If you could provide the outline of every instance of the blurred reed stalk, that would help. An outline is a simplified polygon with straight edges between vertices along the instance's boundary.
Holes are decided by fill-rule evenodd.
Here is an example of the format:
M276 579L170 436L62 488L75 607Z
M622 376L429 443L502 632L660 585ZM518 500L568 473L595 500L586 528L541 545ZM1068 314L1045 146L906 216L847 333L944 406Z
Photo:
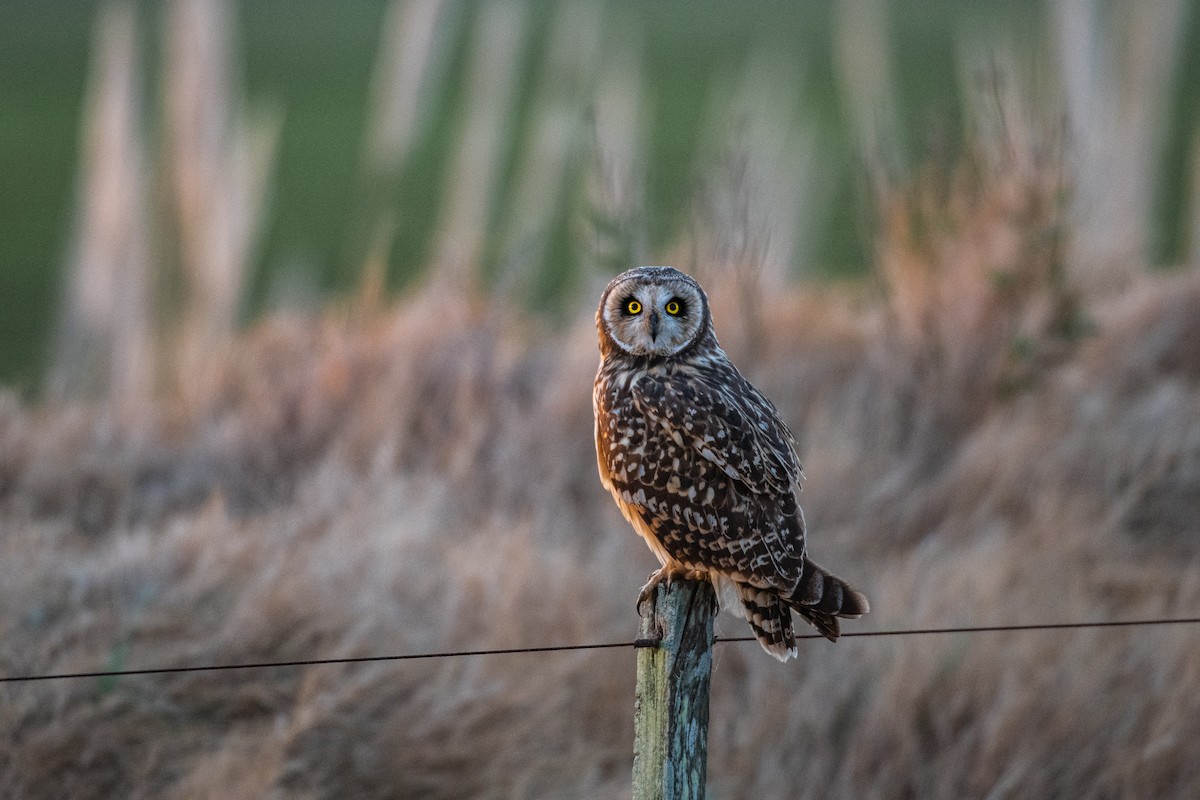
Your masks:
M442 64L450 44L446 39L447 26L445 17L450 11L446 0L393 0L386 13L379 53L372 78L371 101L368 109L367 138L364 147L364 169L369 172L396 173L404 163L414 140L428 117L432 96L444 79Z
M395 180L407 162L413 145L430 118L430 111L438 92L445 87L447 62L456 26L449 22L450 14L461 15L462 9L452 7L444 0L393 0L386 13L376 62L372 74L363 153L361 182L367 186L380 186ZM359 315L366 316L380 308L386 291L388 255L393 245L396 224L395 211L386 203L378 203L370 211L374 216L355 303Z
M899 160L897 135L899 120L896 111L897 92L893 82L896 70L891 51L886 3L869 1L837 4L834 19L834 74L839 97L844 99L851 120L850 129L857 140L859 149L870 159L883 159L884 163L895 163Z
M234 94L232 43L233 16L228 0L173 0L166 23L165 97L166 161L179 258L184 281L184 308L174 375L186 397L208 383L213 356L224 351L231 342L243 296L254 244L264 217L267 183L282 122L277 114L249 115Z
M166 178L165 187L147 178L141 95L143 73L136 45L136 21L132 4L108 3L99 9L84 126L78 215L50 390L52 397L100 399L129 416L142 407L161 377L189 397L206 385L214 359L232 342L257 232L264 218L267 183L280 127L279 115L246 113L235 96L231 49L233 16L226 0L175 0L168 10L164 34L163 149L157 160ZM159 190L166 191L166 204L152 202ZM178 264L179 278L170 275L170 264Z
M466 77L467 108L449 179L432 267L433 277L460 285L469 284L484 247L489 211L497 186L505 134L512 129L511 115L518 89L516 81L521 50L528 25L529 10L524 3L507 1L484 4L480 9L471 36L472 46Z
M530 131L518 155L517 169L497 243L501 257L497 288L530 296L545 294L535 283L544 276L532 272L544 266L553 225L561 218L562 209L575 206L573 189L585 159L587 140L586 113L596 93L602 29L602 7L595 3L573 0L561 3L554 12L544 64L536 82L538 89L533 102Z
M598 295L610 275L616 274L631 265L645 263L647 248L644 225L640 223L645 203L645 162L640 140L646 125L641 106L644 81L638 55L638 30L635 24L621 19L602 46L605 54L599 69L591 111L593 141L588 153L591 161L586 173L585 199L592 217L588 240L588 261L601 272L589 297Z
M645 163L644 152L662 113L641 108L656 79L641 63L648 40L635 13L576 0L553 3L548 24L533 24L542 7L527 0L504 0L472 7L440 0L393 3L385 19L360 162L366 172L400 176L434 113L453 102L450 152L428 267L434 278L460 287L483 275L498 293L539 297L539 308L556 307L579 272L591 268L597 280L633 263L667 260L699 272L716 293L730 291L741 304L735 319L753 341L760 296L816 269L817 241L829 231L835 199L855 194L844 185L862 177L842 159L821 156L849 135L877 174L897 162L907 137L900 127L902 55L884 3L846 4L833 13L833 91L849 119L843 130L804 111L810 80L778 43L755 45L735 76L717 77L709 86L697 163L683 165L699 190L674 202L692 209L691 226L672 241L647 242L646 177L662 166ZM135 405L161 382L190 396L206 385L206 366L232 342L266 209L281 116L247 108L238 95L231 0L172 0L165 16L161 120L143 121L139 100L141 79L131 3L102 6L86 110L77 222L51 387L60 397L101 396ZM1051 69L1062 99L1030 79L1020 86L1024 107L1067 106L1066 144L1078 182L1064 207L1079 234L1059 254L1079 289L1114 278L1141 260L1146 248L1155 166L1167 118L1165 89L1180 60L1183 2L1171 0L1137 9L1084 0L1060 0L1046 42L1014 46L1010 65L1042 46L1061 54ZM881 253L879 267L894 299L901 341L917 341L917 329L981 311L974 299L995 294L994 287L959 287L947 254L929 253L917 233L881 232L893 252ZM379 298L393 245L394 201L383 195L367 213L364 284ZM1006 181L1037 183L1036 167L1021 167L989 188L962 188L963 174L951 182L953 224L966 224L985 196L1020 195L1024 189L999 187ZM902 204L893 196L902 179L879 195L885 227L903 225L896 209L934 209L929 197ZM1049 207L1058 165L1034 193ZM1193 253L1200 245L1200 202L1193 198ZM963 89L964 127L974 125L971 92ZM1004 140L1010 158L1032 152L1025 142ZM147 158L143 129L150 129L162 150ZM959 288L972 311L946 306ZM455 73L461 37L466 37L463 74ZM992 273L1012 273L1004 253ZM1024 136L1020 123L1003 135ZM963 57L964 74L977 68Z
M1193 268L1200 269L1200 157L1193 158L1193 165L1190 186L1190 202L1191 216L1189 228L1189 261ZM1192 153L1200 153L1200 131L1193 138Z
M722 325L744 343L737 355L739 363L752 364L764 341L763 300L768 293L780 291L797 278L798 266L811 252L810 232L827 211L818 204L810 207L806 199L816 195L815 138L812 122L802 118L789 98L803 79L794 65L774 51L762 50L751 54L740 74L726 85L718 85L709 95L701 150L703 182L693 205L691 271L698 275L714 297L729 296L737 305L722 320Z
M704 258L717 286L727 272L740 293L756 295L762 291L780 290L794 278L794 265L808 243L805 221L821 218L820 209L802 209L803 198L812 195L814 136L788 99L802 79L794 65L770 51L753 53L732 86L721 87L710 96L705 133L714 164L702 198L704 235L708 241Z
M49 379L48 394L58 400L101 397L109 399L122 417L150 395L153 383L150 301L152 290L146 227L148 187L144 138L141 130L140 73L138 66L137 35L134 13L128 3L103 6L97 17L81 144L81 177L64 304L60 315L54 359Z
M1185 2L1176 0L1131 5L1106 3L1099 0L1059 0L1054 5L1053 51L1058 54L1068 116L1077 184L1072 213L1077 231L1070 258L1072 268L1092 285L1127 279L1130 268L1146 257L1151 229L1151 200L1164 133L1169 123L1168 93L1172 75L1182 56Z

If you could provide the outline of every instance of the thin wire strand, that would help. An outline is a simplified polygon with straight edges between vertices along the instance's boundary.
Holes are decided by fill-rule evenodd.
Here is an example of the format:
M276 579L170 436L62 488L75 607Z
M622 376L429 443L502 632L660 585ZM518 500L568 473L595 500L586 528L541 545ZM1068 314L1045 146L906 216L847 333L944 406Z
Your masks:
M980 633L1077 629L1150 626L1179 624L1200 624L1200 617L1194 618L1178 618L1085 622L953 627L924 628L872 631L844 632L840 634L840 638L898 636L933 634L966 633ZM736 642L755 641L753 636L717 639L722 642ZM797 635L795 639L818 639L826 637L819 633Z
M16 683L67 679L108 678L131 676L253 669L353 664L500 655L649 647L658 644L655 640L637 639L632 641L477 650L447 651L426 653L229 664L200 665L138 669L41 674L0 677L0 683ZM858 638L962 633L977 634L984 633L1175 625L1200 623L1200 617L1113 621L921 628L847 632L841 634L841 638ZM740 637L718 637L713 641L719 644L755 641L754 636ZM822 633L797 635L796 639L821 639Z

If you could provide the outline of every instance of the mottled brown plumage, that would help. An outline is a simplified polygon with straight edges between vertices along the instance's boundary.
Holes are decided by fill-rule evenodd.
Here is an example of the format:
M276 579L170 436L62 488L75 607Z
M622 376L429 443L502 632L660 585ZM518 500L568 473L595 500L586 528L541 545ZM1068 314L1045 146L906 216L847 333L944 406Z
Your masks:
M657 582L679 574L711 580L728 609L747 619L764 650L783 661L796 653L791 611L796 611L832 641L839 635L838 618L856 618L869 610L865 596L806 558L804 518L796 497L802 475L791 432L779 418L774 406L737 371L717 342L705 293L692 278L670 267L640 267L617 276L604 292L596 315L602 360L594 387L595 433L600 477L633 527L646 541L662 565L643 588L640 603L650 597Z

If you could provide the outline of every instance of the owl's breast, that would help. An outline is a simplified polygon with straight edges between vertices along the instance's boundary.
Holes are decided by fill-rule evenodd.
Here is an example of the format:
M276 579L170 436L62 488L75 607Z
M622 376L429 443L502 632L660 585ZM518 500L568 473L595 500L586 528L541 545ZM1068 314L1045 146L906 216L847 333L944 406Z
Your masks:
M719 467L703 457L696 448L687 430L668 428L648 416L635 397L637 381L660 382L671 377L648 372L625 371L615 376L601 376L596 386L596 443L601 479L620 503L638 507L650 518L678 517L687 505L707 505L713 502L714 494L727 488L728 480Z
M648 458L652 457L647 435L647 420L633 402L628 386L628 381L602 375L598 378L594 394L596 446L601 478L605 486L615 493L618 488L627 489L645 479Z

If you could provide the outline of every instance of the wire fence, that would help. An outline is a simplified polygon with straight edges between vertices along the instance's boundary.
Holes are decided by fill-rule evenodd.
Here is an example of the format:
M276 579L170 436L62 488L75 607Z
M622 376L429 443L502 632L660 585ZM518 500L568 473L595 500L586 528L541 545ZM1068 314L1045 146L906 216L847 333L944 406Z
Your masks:
M130 676L331 665L346 665L381 662L456 658L646 647L656 646L659 642L653 638L614 642L473 650L446 651L422 653L226 664L213 664L135 669L36 674L0 677L0 683L26 683L38 681L95 678L113 678ZM849 632L841 633L841 638L895 637L920 635L993 633L1200 624L1200 617L1162 618L1110 621L920 628ZM739 637L716 637L715 644L727 644L756 641L753 636ZM821 633L796 635L797 640L825 638Z

